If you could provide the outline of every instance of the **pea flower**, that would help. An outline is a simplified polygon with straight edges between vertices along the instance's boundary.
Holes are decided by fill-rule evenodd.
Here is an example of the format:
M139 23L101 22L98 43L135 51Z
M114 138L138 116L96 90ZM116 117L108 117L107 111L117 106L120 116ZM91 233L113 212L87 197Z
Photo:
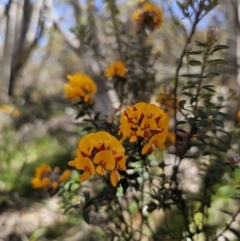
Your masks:
M122 78L126 78L126 67L124 62L120 61L114 61L105 71L104 75L106 78L110 78L116 76L118 76Z
M35 169L35 176L32 180L31 183L33 187L34 188L38 189L39 188L46 188L44 189L53 188L57 188L61 182L63 182L69 179L70 175L70 170L65 170L61 175L59 167L55 167L52 171L52 169L48 164L44 163Z
M69 83L64 85L65 97L73 102L77 101L80 99L87 103L91 103L93 98L93 96L97 91L97 87L93 80L87 75L82 73L76 72L78 73L76 73L72 75L67 75L67 80L68 78Z
M164 143L166 139L168 134L168 130L169 122L167 115L165 114L163 110L154 104L149 104L142 102L140 102L131 107L131 106L127 107L125 111L121 114L120 121L119 135L121 135L123 140L129 138L130 142L134 143L138 141L143 145L142 154L151 153L155 147L161 148L165 148Z
M77 169L84 171L80 178L80 182L87 180L90 176L96 174L101 176L105 175L106 171L110 173L110 180L114 188L121 177L117 170L126 170L126 161L125 150L120 141L119 141L113 136L108 133L103 131L100 131L95 133L91 133L85 136L80 140L76 151L77 157L73 160L68 163L71 166Z
M156 29L161 27L162 26L163 18L162 10L155 5L149 2L146 2L142 4L140 8L139 8L135 11L133 16L133 20L136 24L136 29L137 33L138 33L145 29L150 29L148 30L153 31Z

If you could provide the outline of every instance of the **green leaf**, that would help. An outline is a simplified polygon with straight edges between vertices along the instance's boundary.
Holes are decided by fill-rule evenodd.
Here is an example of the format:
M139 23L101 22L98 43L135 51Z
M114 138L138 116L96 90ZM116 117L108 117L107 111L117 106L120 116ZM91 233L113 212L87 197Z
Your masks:
M224 59L214 59L216 60L211 60L207 61L207 63L205 64L209 65L213 65L222 64L226 62Z
M212 122L214 125L224 128L224 124L221 120L215 119L213 119Z
M239 231L236 230L230 227L227 228L237 237L240 238L240 234Z
M200 120L198 124L200 126L207 126L208 125L208 121L203 119L204 120Z
M182 94L192 98L193 96L193 95L187 92L183 92Z
M223 117L224 117L228 118L229 116L229 115L223 112L218 111L217 114Z
M182 100L178 102L178 105L180 109L184 109L184 106L186 102L186 100Z
M216 91L214 89L207 87L202 86L204 87L201 88L208 90L210 92L211 92L215 93Z
M193 104L197 99L197 97L193 97L192 99L191 97L190 104Z
M226 45L216 45L215 47L214 45L213 51L212 49L211 53L221 50L225 49L229 49L230 48Z
M87 211L83 211L82 214L82 216L85 222L89 224L90 218L89 217L89 213Z
M82 111L80 111L75 118L76 119L77 119L85 115L86 114L84 110Z
M184 74L180 76L190 78L197 78L201 76L198 74Z
M195 66L201 66L202 63L200 61L194 60L190 60L188 63L188 65Z
M216 191L216 195L217 197L228 198L234 194L235 190L235 188L230 185L227 185L223 186L217 189L219 190Z
M206 94L204 94L200 96L200 98L205 99L210 99L212 96L212 94L208 93Z
M202 77L207 78L211 78L216 77L220 75L219 73L210 73Z
M184 89L196 88L196 85L188 85L183 87L182 87L181 91L186 90Z
M202 55L203 53L203 51L191 51L187 53L190 55Z
M186 124L188 122L184 121L179 121L175 124L177 125Z
M221 209L220 210L220 211L231 216L234 215L228 211Z
M206 43L204 42L199 41L195 41L196 45L200 47L206 47Z

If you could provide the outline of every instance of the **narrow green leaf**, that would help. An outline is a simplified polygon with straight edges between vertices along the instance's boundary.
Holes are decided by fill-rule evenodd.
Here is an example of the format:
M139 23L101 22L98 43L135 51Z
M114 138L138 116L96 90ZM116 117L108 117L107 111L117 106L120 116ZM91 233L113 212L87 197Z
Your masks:
M182 92L182 94L192 98L193 96L193 95L187 92Z
M211 60L207 61L207 63L205 64L209 65L213 65L222 64L226 62L224 59L214 59L216 60Z
M236 237L240 238L240 232L230 227L228 228Z
M175 124L177 125L186 124L188 122L184 121L179 121Z
M184 109L184 106L186 102L186 100L182 100L178 102L178 105L180 109Z
M199 41L195 41L196 45L200 47L206 47L206 43L204 42Z
M86 114L84 110L82 111L80 111L75 118L76 119L77 119L85 115Z
M189 85L182 87L181 91L192 88L196 88L196 85Z
M89 224L90 218L89 217L89 213L87 211L83 211L82 214L82 216L85 222Z
M234 215L228 211L221 209L220 210L220 211L231 216Z
M213 51L212 49L211 53L221 50L225 49L229 49L230 48L226 45L216 45L215 47L214 45Z
M220 120L217 119L213 119L212 122L214 125L218 126L223 128L224 127L224 123Z
M191 97L190 104L193 104L197 99L198 98L194 97L192 99Z
M194 60L190 60L188 63L188 65L193 66L201 66L202 63L200 61Z
M206 94L204 94L200 96L200 98L205 99L210 99L212 96L212 94L208 93Z
M203 51L191 51L187 53L190 55L202 55L203 53Z
M200 120L198 124L200 127L203 126L207 126L208 125L208 121L206 120Z
M190 78L197 78L201 76L198 74L184 74L180 76Z
M204 86L201 88L208 90L210 92L216 93L217 92L213 89L208 87L204 87Z
M219 73L210 73L202 77L207 78L211 78L216 77L220 75Z
M217 114L224 117L228 118L230 116L228 114L218 111Z

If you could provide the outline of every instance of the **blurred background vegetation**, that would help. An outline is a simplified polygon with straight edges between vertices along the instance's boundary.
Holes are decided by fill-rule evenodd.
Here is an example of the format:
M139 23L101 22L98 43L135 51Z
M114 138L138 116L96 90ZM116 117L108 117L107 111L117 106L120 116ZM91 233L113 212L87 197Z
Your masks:
M155 70L150 91L144 98L139 86L139 92L125 100L125 104L135 102L140 99L151 100L158 93L160 84L168 84L172 83L180 54L183 48L192 23L183 13L182 9L187 1L163 0L154 1L163 11L163 27L152 33L148 33L147 44L143 44L135 32L132 20L133 13L141 1L133 0L17 0L0 1L0 129L0 240L99 240L104 237L103 232L86 224L80 215L72 215L68 217L59 212L57 204L59 198L55 196L50 199L48 194L33 190L30 184L36 166L43 162L60 167L61 171L67 168L67 162L75 155L74 151L79 139L83 134L79 125L79 121L75 120L76 112L64 98L63 85L66 81L66 75L79 71L89 74L95 81L99 90L96 96L96 110L104 114L111 113L120 101L112 97L110 91L114 90L112 84L105 81L103 74L106 68L112 61L122 59L126 61L131 81L129 88L130 92L138 84L136 80L141 83ZM220 52L226 60L226 64L216 71L222 73L216 80L218 91L224 93L225 88L229 88L238 93L240 89L240 71L239 67L240 49L240 32L239 15L240 3L236 0L223 1L208 14L204 17L197 27L193 40L204 40L208 29L212 27L217 30L219 43L229 45L229 50ZM234 122L236 122L236 115L240 107L240 97L237 101L229 103L232 107L229 112Z

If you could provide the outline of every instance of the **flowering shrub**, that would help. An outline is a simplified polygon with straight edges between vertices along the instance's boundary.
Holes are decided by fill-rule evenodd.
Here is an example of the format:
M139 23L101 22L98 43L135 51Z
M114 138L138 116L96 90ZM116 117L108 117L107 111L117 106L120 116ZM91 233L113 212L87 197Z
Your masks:
M225 62L216 55L229 47L216 43L217 33L213 28L209 30L204 41L196 41L193 47L191 43L197 24L208 12L216 6L217 0L206 6L205 1L189 1L185 5L177 2L184 16L191 19L194 15L194 23L190 31L186 31L186 43L179 58L173 85L158 95L156 101L159 106L150 102L152 92L157 85L154 61L149 57L153 54L151 46L147 45L147 30L154 31L162 25L163 21L162 10L152 3L143 1L134 13L133 19L137 32L134 44L125 44L120 32L117 28L118 23L113 15L111 17L118 48L119 58L125 61L115 61L104 71L104 77L115 79L113 87L119 97L121 104L110 117L89 110L93 103L93 96L97 90L95 83L89 76L79 73L67 76L69 83L64 86L65 96L77 105L80 99L82 107L76 118L88 115L80 124L84 124L81 130L83 136L80 140L76 152L76 157L67 164L75 171L80 172L80 191L85 198L84 202L77 205L69 205L68 210L72 208L82 215L86 222L91 223L90 218L93 208L101 215L103 205L107 211L102 216L104 221L100 225L111 240L145 240L146 232L153 240L200 240L199 237L207 237L214 241L221 237L225 238L225 232L228 228L236 237L240 235L231 225L240 211L235 209L231 214L231 218L228 225L224 228L220 223L217 227L209 222L209 214L214 200L224 198L228 200L232 197L239 200L239 162L239 147L233 146L235 142L239 143L239 131L231 132L232 127L225 121L230 119L224 108L232 96L219 96L215 89L214 78L220 75L213 67ZM36 170L36 176L32 181L32 185L36 188L56 188L63 181L67 179L69 172L59 175L59 169L52 170L48 165L44 164ZM148 217L154 218L150 213L162 209L166 223L152 229ZM93 190L87 192L83 189L82 182L94 184ZM118 12L114 4L107 0L107 5L111 14ZM196 169L196 175L190 171L192 179L184 178L189 174L185 169L191 166ZM187 70L180 75L180 71L186 60ZM167 221L168 211L171 216L171 221ZM138 225L134 224L138 216ZM230 149L232 154L226 155ZM63 188L61 194L68 188ZM229 211L222 212L229 215ZM67 187L72 180L66 183ZM225 184L228 180L231 184ZM219 232L220 227L223 231Z

